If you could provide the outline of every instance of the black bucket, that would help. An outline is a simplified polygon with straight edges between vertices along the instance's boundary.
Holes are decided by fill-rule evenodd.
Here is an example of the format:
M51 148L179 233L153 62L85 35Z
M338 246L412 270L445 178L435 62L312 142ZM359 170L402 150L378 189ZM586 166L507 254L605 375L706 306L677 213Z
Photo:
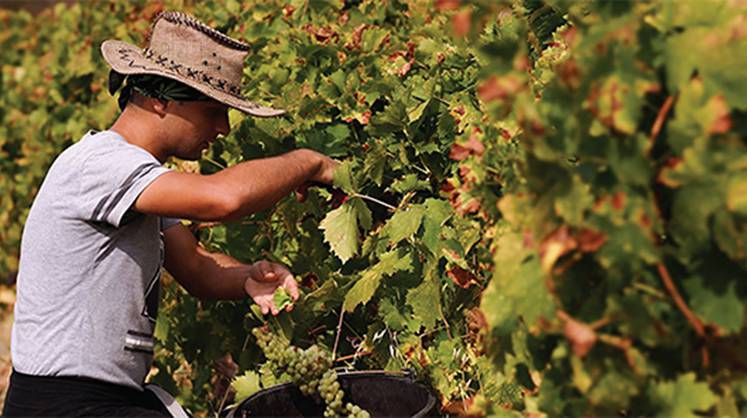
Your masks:
M338 381L345 393L344 402L351 402L368 411L372 417L438 417L438 405L435 397L424 387L405 375L379 371L356 371L338 373ZM323 401L303 395L294 384L286 383L268 388L254 394L226 413L225 418L264 417L316 417L323 416L325 405Z

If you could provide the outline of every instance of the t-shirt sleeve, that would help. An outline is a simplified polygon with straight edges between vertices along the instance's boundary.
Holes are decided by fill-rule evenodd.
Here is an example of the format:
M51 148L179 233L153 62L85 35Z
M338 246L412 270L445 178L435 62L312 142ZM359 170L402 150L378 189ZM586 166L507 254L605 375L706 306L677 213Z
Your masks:
M137 149L133 146L118 145L92 155L84 161L78 199L78 214L83 219L96 222L105 222L116 227L120 226L125 215L145 188L159 176L171 170L159 164L157 159L143 150Z

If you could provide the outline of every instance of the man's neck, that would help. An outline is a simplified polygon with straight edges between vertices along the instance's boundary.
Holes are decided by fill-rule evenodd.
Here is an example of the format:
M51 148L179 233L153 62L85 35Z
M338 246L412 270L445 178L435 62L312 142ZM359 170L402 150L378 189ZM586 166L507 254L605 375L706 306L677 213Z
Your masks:
M148 152L163 163L168 159L169 153L166 141L159 137L159 132L148 118L153 117L140 109L134 109L127 107L111 127L109 128L123 137L128 143L142 148Z

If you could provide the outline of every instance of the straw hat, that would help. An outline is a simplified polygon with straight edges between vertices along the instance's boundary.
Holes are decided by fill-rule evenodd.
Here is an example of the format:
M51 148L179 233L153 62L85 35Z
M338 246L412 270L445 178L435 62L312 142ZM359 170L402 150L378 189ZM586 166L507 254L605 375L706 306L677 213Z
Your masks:
M193 17L179 12L164 12L159 14L153 22L147 48L143 50L123 41L115 40L107 40L101 46L103 57L115 71L125 75L138 74L148 74L166 77L183 83L222 103L248 114L261 117L269 117L281 115L286 111L261 106L249 100L241 95L241 80L244 60L250 49L249 45L227 36L200 22Z

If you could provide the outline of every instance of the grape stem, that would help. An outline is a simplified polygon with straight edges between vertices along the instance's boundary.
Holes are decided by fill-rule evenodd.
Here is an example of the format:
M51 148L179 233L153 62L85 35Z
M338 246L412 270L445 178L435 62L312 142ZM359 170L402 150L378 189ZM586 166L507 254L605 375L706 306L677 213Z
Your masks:
M343 304L340 309L339 321L338 322L337 331L333 348L332 355L332 360L335 361L336 357L336 352L338 348L343 322L344 314L344 304Z
M355 193L351 195L351 197L355 197L370 201L376 203L393 211L397 208L387 203L367 195L358 193Z
M334 362L341 362L353 359L360 357L371 355L373 353L370 351L365 351L361 352L357 352L353 354L342 356L334 360Z

